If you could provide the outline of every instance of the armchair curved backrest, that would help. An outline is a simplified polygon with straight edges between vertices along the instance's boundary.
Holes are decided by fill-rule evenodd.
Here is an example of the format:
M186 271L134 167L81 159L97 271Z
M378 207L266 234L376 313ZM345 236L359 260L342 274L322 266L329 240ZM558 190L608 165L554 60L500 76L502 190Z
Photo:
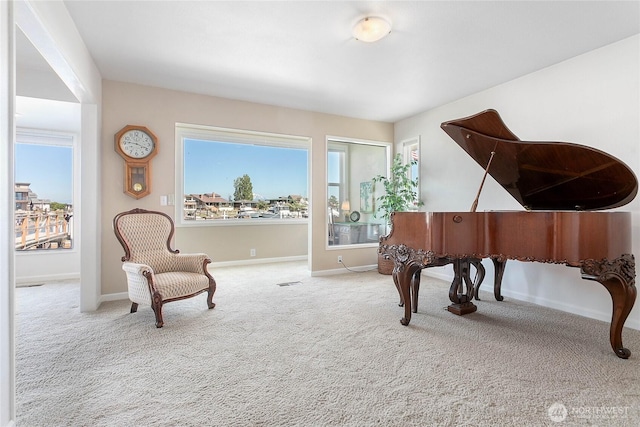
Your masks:
M125 261L149 265L156 274L175 270L173 255L180 251L171 249L171 242L174 232L173 222L169 216L161 212L134 209L134 210L118 214L114 220L114 228L116 235L125 250L125 254L122 258L123 263Z
M171 241L175 231L173 220L165 213L136 208L130 211L120 213L115 216L113 222L114 233L125 251L122 267L127 276L129 298L132 302L131 313L136 312L139 304L150 304L156 315L156 327L163 327L162 308L163 303L192 297L208 290L207 305L212 309L215 305L212 300L216 287L215 279L208 273L207 266L211 261L207 255L202 253L192 254L182 254L171 248Z

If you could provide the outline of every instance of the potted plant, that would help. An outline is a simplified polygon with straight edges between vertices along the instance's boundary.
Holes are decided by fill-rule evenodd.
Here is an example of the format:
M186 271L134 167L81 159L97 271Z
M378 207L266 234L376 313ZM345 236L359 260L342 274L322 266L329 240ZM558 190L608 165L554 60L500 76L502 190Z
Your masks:
M418 164L416 160L413 160L409 163L403 163L401 154L397 153L393 159L389 177L379 175L373 178L373 182L382 183L383 187L383 194L376 198L377 202L377 209L373 216L385 219L387 225L390 226L390 218L392 212L401 211L406 211L423 205L423 202L418 199L417 191L418 187L418 178L413 180L409 178L409 171L412 165ZM387 260L379 254L378 259L378 271L382 274L391 274L393 269L393 260Z

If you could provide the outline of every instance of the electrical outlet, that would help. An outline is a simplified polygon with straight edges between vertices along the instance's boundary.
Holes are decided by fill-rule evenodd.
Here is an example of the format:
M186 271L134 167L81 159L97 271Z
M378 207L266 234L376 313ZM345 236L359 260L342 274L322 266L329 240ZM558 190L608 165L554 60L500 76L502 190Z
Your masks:
M340 254L338 257L338 263L342 263L343 261L342 257Z
M256 249L250 249L250 255L251 257L255 257L256 255Z

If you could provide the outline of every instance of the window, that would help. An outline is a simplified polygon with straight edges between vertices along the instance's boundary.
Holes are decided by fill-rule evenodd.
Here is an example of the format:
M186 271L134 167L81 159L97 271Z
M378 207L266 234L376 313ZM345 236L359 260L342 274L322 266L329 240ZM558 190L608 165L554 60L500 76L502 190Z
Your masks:
M73 136L64 134L18 129L16 133L14 190L15 198L15 250L22 251L37 249L42 250L71 249L73 245L73 228L72 224L73 210Z
M420 194L420 181L419 177L420 163L420 137L419 136L405 140L402 143L404 163L411 163L411 166L409 170L409 179L413 180L418 182L418 187L416 190L416 194L419 198L414 201L416 209L417 209Z
M378 244L380 234L384 232L384 220L376 217L375 203L376 193L372 180L376 175L386 175L389 167L391 144L383 142L360 141L334 137L328 137L327 142L327 226L328 246L358 245L365 244Z
M306 222L308 217L309 150L311 138L186 124L176 124L178 154L177 159L176 199L177 215L182 225L196 224L228 225L251 224L289 224L293 222Z

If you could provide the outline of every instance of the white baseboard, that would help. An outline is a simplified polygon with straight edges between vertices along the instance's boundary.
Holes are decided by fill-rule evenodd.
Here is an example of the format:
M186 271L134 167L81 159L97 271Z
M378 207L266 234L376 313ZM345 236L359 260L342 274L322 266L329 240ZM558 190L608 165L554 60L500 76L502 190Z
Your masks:
M568 304L562 301L552 300L544 298L536 297L516 291L502 290L502 295L517 300L527 302L546 307L555 309L593 319L603 321L607 323L611 323L612 317L612 313L599 310L590 309L583 306L577 306L572 304ZM640 319L628 317L625 323L625 327L637 330L640 330Z
M309 258L305 254L304 256L273 258L253 258L245 260L222 262L212 262L209 266L209 272L215 276L215 272L214 269L219 267L240 266L246 266L248 261L250 261L251 265L297 261L305 261ZM102 294L99 299L99 305L103 302L111 301L128 300L128 292L119 292L121 293Z
M502 288L501 292L504 297L512 298L519 301L527 302L546 307L551 308L589 318L606 322L611 323L612 313L599 310L590 309L583 306L579 306L561 301L532 296L527 294ZM452 275L430 269L425 269L421 271L424 275L440 279L451 283L453 279ZM625 321L625 326L631 329L640 330L640 319L630 317ZM490 289L490 292L493 292L493 284L486 283L484 289Z
M75 280L80 280L80 272L77 273L52 274L37 276L28 276L16 277L15 282L17 287L21 287L32 286L36 284L40 284L47 283L52 281Z
M355 273L369 271L373 270L377 270L377 264L372 265L352 267L347 268L343 266L337 269L322 270L311 272L311 276L313 277L328 276L342 274L349 272L353 272Z
M129 298L127 292L119 292L121 293L102 294L99 300L99 305L103 302L112 301L126 300Z
M242 260L232 261L217 262L213 262L208 266L211 268L221 267L236 266L246 266L249 262L251 265L260 264L264 264L285 262L298 261L308 261L308 255L303 255L301 256L284 257L276 258L256 258L254 257Z
M430 268L428 269L423 269L422 272L423 275L431 277L445 281L451 283L453 279L453 276L444 272L443 272L439 269Z

